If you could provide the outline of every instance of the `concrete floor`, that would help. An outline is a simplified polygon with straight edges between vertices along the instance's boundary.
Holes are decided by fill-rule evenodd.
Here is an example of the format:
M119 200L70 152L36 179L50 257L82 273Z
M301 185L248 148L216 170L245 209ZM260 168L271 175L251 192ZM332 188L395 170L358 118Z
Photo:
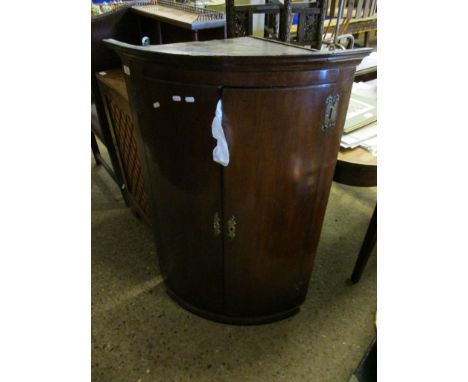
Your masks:
M346 382L375 334L374 319L376 308L376 255L372 256L361 280L356 286L347 283L376 201L376 188L357 188L334 184L333 186L307 298L300 312L294 317L268 325L244 327L219 324L198 317L182 309L166 295L158 267L156 249L149 229L126 208L118 189L103 168L95 165L94 158L92 164L92 380L96 382L204 381L269 381L333 381Z

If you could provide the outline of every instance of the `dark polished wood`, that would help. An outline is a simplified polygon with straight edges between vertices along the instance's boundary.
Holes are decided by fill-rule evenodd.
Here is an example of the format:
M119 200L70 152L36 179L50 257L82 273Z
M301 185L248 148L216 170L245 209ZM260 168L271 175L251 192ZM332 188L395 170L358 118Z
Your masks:
M182 306L202 316L227 323L256 324L280 319L297 312L306 295L333 175L352 84L356 66L371 50L319 52L274 42L246 37L235 39L163 45L142 48L111 40L105 41L120 54L129 75L125 76L139 143L145 154L144 164L150 185L153 226L162 271L168 291ZM213 161L212 152L216 144L211 134L211 126L218 100L222 100L224 129L230 153L230 164L225 168ZM325 115L328 103L337 97L336 110ZM333 113L335 123L325 125Z
M213 140L209 130L217 102L221 95L220 86L197 86L146 79L143 84L136 83L141 94L140 99L153 102L144 102L139 105L142 138L145 143L155 206L155 229L161 268L170 289L182 299L204 309L222 313L223 293L223 277L222 236L213 234L213 218L215 213L221 214L222 208L220 185L221 181L221 169L212 159ZM195 97L196 103L183 102L185 96ZM173 94L182 97L182 102L172 101ZM154 108L155 101L159 103L161 107Z
M224 183L223 188L225 220L234 215L238 226L235 240L225 240L225 268L230 270L225 275L226 313L235 316L267 315L296 307L303 302L308 287L309 275L303 273L311 253L315 252L317 241L314 232L320 232L324 210L318 207L328 200L327 185L331 183L339 138L338 130L326 135L321 129L321 119L314 117L323 113L323 105L327 96L338 91L334 84L325 84L289 88L245 89L228 89L223 92L224 112L224 127L232 154L231 162L224 171ZM343 103L347 103L347 90L341 88Z

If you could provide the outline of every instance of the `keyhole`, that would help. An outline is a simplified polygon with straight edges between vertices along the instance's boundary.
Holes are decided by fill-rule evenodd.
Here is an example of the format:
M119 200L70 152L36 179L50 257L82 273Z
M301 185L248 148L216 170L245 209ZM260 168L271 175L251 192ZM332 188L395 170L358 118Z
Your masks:
M328 120L329 119L331 119L332 118L333 108L332 106L330 109Z

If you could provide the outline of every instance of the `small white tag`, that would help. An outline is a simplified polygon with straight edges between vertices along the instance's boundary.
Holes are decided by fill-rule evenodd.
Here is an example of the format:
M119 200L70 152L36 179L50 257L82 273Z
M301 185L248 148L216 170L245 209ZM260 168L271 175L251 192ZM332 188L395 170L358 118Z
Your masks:
M185 97L185 102L189 103L193 103L195 102L195 98L193 97Z
M130 70L128 66L124 65L123 64L123 69L125 74L130 75Z
M108 74L106 73L108 72L102 71L98 73L100 74L98 75L104 76Z
M154 102L153 105L154 108L156 109L160 107L160 103L158 102Z
M172 100L176 102L180 102L181 101L181 97L177 95L173 95L172 98Z

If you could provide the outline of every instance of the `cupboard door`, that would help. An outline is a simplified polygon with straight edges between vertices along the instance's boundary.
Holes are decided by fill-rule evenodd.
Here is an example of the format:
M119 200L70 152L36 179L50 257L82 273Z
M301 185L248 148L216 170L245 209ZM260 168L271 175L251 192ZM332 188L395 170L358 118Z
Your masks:
M220 95L220 89L216 87L192 86L168 82L145 79L141 94L137 96L144 104L137 107L141 111L139 117L151 181L157 250L162 272L165 277L166 284L172 292L186 302L198 308L218 311L222 310L223 288L222 246L221 233L216 233L213 226L215 213L221 217L221 166L212 161L212 152L216 143L211 134L211 125Z
M223 189L224 217L226 226L225 249L225 301L227 313L231 315L253 316L268 315L293 309L302 303L307 291L311 267L319 236L335 165L345 110L338 110L337 125L326 133L322 129L326 98L334 93L335 85L323 85L294 88L244 89L227 88L223 90L223 124L230 151L230 164L223 171L224 185Z

